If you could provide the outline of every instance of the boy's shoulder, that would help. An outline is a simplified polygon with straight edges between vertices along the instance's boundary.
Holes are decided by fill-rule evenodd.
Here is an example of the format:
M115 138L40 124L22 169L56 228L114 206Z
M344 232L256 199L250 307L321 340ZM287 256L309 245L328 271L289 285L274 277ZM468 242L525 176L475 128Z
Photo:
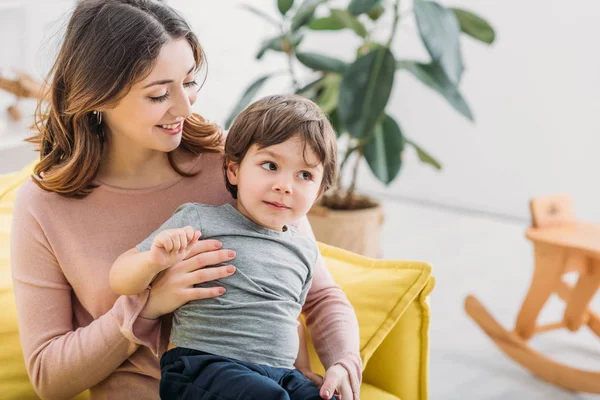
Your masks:
M290 236L290 241L297 247L301 248L305 252L312 254L316 257L319 253L318 246L316 240L312 236L293 225L286 225L288 229Z

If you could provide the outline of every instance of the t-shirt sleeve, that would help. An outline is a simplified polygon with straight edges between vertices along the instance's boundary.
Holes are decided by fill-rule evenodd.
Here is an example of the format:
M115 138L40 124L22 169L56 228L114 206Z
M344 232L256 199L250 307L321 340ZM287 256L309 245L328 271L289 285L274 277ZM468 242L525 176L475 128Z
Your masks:
M299 298L299 304L304 305L306 298L311 286L315 267L318 261L319 255L320 254L316 243L314 243L314 255L312 265L311 265L301 292ZM312 242L312 238L308 240Z
M186 226L190 226L195 230L202 232L200 217L200 215L197 209L198 205L194 203L185 203L176 209L172 216L147 238L136 246L137 250L141 252L150 250L154 239L157 234L167 229L171 229L182 228Z

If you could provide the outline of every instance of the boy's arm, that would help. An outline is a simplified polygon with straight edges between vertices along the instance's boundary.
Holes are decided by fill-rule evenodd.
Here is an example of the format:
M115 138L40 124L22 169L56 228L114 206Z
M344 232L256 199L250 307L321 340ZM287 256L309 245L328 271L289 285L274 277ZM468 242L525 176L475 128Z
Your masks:
M145 290L160 271L160 267L150 261L150 251L139 252L136 248L132 248L118 257L111 269L110 274L110 285L113 291L120 295L131 295L139 293Z
M122 254L114 263L110 273L110 286L117 294L126 295L136 294L145 290L159 272L185 259L192 249L194 243L198 242L200 231L194 231L190 225L183 228L168 229L161 231L154 237L148 251L139 251L137 247Z

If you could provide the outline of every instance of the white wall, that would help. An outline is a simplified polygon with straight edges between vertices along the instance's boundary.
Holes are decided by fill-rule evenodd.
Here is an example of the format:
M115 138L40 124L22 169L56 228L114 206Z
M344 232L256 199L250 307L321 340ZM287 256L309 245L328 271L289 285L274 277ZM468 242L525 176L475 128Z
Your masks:
M38 79L44 78L50 67L59 42L61 28L66 22L65 18L75 1L71 0L54 0L50 1L28 0L0 0L0 72L8 76L12 75L10 69L14 68L25 71ZM35 100L22 99L18 106L24 116L23 120L16 122L12 121L7 117L6 108L15 103L15 97L5 92L0 92L0 174L18 169L36 157L33 146L23 143L23 139L30 135L28 129L32 121L28 116L32 115L36 105Z
M441 3L472 10L488 19L497 30L497 42L490 48L465 36L463 42L463 53L466 69L461 88L475 115L476 121L473 125L451 109L444 100L404 72L399 72L388 111L397 117L405 134L426 148L442 162L444 169L439 173L419 163L412 151L405 155L405 164L400 177L387 189L373 179L368 169L363 167L360 184L366 190L372 190L474 209L526 218L528 214L527 202L531 196L563 192L572 193L578 216L596 221L600 220L600 192L594 183L598 166L596 153L600 146L600 126L595 109L600 106L600 57L596 49L600 31L600 3L590 0L578 0L567 3L556 0L534 0L509 2L501 0L458 0ZM196 108L213 120L222 121L247 84L264 72L286 67L278 55L268 55L259 63L253 58L262 37L275 33L274 29L239 7L240 1L194 2L173 0L169 3L181 10L195 27L207 52L210 63L209 76ZM427 57L416 34L414 21L410 18L402 24L394 48L395 52L409 58ZM337 38L339 33L318 33L318 38L304 43L304 48L344 56L342 49L354 47L344 42L355 39L350 34ZM254 0L248 2L276 16L275 0ZM283 82L266 88L261 93L265 94L284 86ZM402 8L411 7L405 0Z
M399 178L388 189L376 182L366 167L362 169L360 185L362 189L520 217L527 217L527 201L531 196L568 191L574 196L577 215L600 222L600 191L594 186L598 165L596 151L600 146L600 124L594 111L600 104L600 59L597 42L600 37L600 3L590 0L561 1L441 0L443 4L462 7L472 10L487 18L497 30L497 42L491 48L464 37L463 52L466 69L461 88L475 115L476 121L473 125L451 109L444 100L404 72L397 72L396 83L388 111L398 119L405 134L434 154L445 165L441 173L419 163L412 152L405 153L405 164ZM268 54L259 63L254 57L262 38L276 33L276 29L239 7L244 2L236 0L204 1L168 0L183 13L197 32L208 56L209 72L195 109L209 119L222 123L246 86L263 73L285 68L286 64L280 55ZM48 48L39 49L45 33L56 31L56 24L47 25L67 11L73 1L47 1L26 0L30 24L27 28L25 63L29 71L42 72L48 63ZM303 42L303 49L324 52L348 59L357 41L351 33L311 33L312 39ZM395 53L410 58L426 58L412 19L408 18L402 25L394 46ZM276 0L246 0L254 6L276 15ZM281 90L288 86L284 78L279 78L264 88L261 95ZM0 55L0 67L7 63L3 51ZM411 8L410 1L402 1L403 8Z

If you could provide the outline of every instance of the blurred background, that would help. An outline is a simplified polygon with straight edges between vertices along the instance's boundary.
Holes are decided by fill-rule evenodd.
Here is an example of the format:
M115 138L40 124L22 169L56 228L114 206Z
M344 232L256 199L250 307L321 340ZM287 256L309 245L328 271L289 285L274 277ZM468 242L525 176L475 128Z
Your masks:
M455 110L449 102L405 69L397 69L386 112L396 120L403 133L441 164L441 170L421 161L413 146L404 146L399 174L388 186L379 181L364 160L357 177L357 190L381 201L385 216L381 234L381 258L423 260L432 263L437 285L431 296L432 316L430 374L430 394L432 399L577 399L594 397L565 391L539 381L505 357L463 312L463 300L468 293L476 293L503 325L511 329L529 283L533 264L532 247L523 235L530 222L528 203L533 196L566 193L573 197L577 218L593 222L600 222L600 190L595 187L599 162L596 151L600 146L600 121L595 110L600 104L600 56L596 50L600 31L600 2L590 0L558 1L438 0L444 6L468 10L485 19L495 31L495 40L489 45L464 34L460 42L464 70L459 88L472 113L473 122ZM288 59L271 49L259 60L255 57L264 39L278 35L278 28L242 5L249 5L274 18L280 18L276 0L231 0L209 1L169 0L188 20L201 41L208 59L207 77L193 110L210 120L223 125L248 86L258 78L270 72L288 69ZM11 78L17 69L41 81L49 69L74 0L0 0L0 76ZM25 139L36 101L22 98L17 106L23 117L15 122L6 109L15 105L15 96L0 90L0 174L20 169L37 156ZM532 342L536 348L568 364L600 370L600 343L585 330L577 333L550 333ZM350 29L340 31L310 31L298 47L305 52L321 53L351 63L363 39ZM396 58L429 63L430 56L417 27L412 0L400 1L401 17L391 49ZM284 75L267 80L257 95L289 91L290 79ZM562 316L562 304L551 301L541 318L552 322ZM381 15L383 30L373 32L374 39L388 37L393 15L387 11ZM294 65L299 76L314 72L300 62ZM331 1L342 6L348 2Z

